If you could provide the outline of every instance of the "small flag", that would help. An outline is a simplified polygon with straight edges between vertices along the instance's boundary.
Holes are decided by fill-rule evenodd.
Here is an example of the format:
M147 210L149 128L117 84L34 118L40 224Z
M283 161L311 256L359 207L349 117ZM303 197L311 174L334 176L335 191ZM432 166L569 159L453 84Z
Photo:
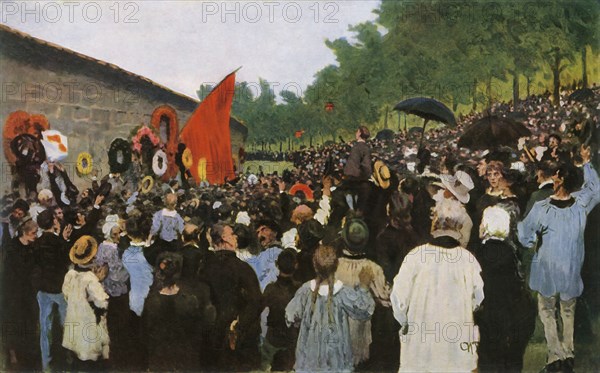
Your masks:
M294 136L297 138L301 138L305 131L303 130L298 130L297 132L296 130Z
M68 141L66 137L56 130L48 130L42 132L42 139L41 141L44 147L47 159L52 162L61 161L65 159L68 155Z

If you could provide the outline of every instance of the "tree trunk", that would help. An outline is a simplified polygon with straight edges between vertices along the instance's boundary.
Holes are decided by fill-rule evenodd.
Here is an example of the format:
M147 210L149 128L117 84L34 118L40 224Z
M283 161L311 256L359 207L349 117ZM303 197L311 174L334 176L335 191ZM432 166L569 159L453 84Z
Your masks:
M387 129L388 129L388 118L389 110L389 106L386 106L384 122L384 128Z
M527 82L526 87L527 97L531 96L530 95L531 78L528 75L526 78L526 84Z
M397 125L398 131L401 131L401 114L402 113L398 112L398 121Z
M513 111L517 111L517 106L519 99L519 75L520 74L516 73L513 76Z
M458 103L456 100L456 99L453 95L452 100L452 108L453 112L456 112L457 111Z
M588 88L588 84L587 65L587 48L585 45L582 49L581 53L582 63L582 87L580 88Z
M283 152L283 141L280 141L280 145L279 150L280 153Z
M309 136L309 145L312 149L313 143L313 137L311 133Z
M488 80L486 89L486 93L488 101L488 109L491 109L492 105L492 79L491 76Z
M472 102L472 110L475 111L477 110L476 94L477 90L477 81L475 78L473 82Z
M560 52L558 48L556 48L552 65L553 81L553 100L555 106L560 104L560 60L561 60L560 56Z

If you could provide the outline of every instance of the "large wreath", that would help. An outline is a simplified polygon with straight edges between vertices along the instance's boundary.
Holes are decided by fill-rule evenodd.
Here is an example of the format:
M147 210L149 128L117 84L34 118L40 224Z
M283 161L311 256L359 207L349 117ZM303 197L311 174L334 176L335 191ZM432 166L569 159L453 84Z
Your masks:
M131 164L131 147L128 141L122 138L117 138L112 141L108 153L108 161L111 173L122 173L128 170Z
M168 161L166 153L162 150L158 150L154 155L152 161L152 169L156 176L160 177L164 175L167 170L168 166Z
M79 175L87 175L92 171L93 163L92 156L87 152L81 152L78 156L77 161L76 168Z
M178 148L179 130L177 114L175 110L168 105L162 105L155 109L152 114L150 126L157 133L161 133L161 123L164 117L166 118L168 123L167 134L167 138L164 142L164 149L167 155L168 161L168 167L163 179L164 180L168 179L176 175L178 171L178 166L175 160Z
M132 138L132 150L139 154L142 152L142 139L146 136L153 146L158 146L160 143L160 139L154 131L150 128L143 124L135 133L135 134Z
M28 134L38 139L41 139L41 132L50 129L50 125L46 117L41 114L35 114L31 115L24 111L17 111L10 113L3 127L3 145L5 157L10 164L15 164L17 159L15 154L11 150L10 144L15 137L22 134ZM45 153L41 155L45 158Z

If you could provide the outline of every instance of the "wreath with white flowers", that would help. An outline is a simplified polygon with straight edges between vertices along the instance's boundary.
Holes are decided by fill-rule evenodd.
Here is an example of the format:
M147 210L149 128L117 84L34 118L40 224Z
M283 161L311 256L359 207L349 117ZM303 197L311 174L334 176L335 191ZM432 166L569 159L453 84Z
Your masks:
M156 176L161 177L164 175L167 170L168 166L168 161L166 153L162 150L159 150L155 152L155 153L152 160L152 169Z

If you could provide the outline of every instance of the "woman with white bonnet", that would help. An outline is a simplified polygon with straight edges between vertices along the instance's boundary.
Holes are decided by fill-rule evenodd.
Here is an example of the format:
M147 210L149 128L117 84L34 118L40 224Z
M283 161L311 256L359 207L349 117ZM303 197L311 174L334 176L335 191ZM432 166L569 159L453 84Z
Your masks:
M531 296L525 286L525 282L521 273L515 247L510 239L510 213L498 206L492 206L484 210L479 232L481 243L477 248L475 254L481 266L485 297L483 301L481 310L477 312L476 317L480 330L481 338L478 350L480 371L521 371L523 367L523 356L529 340L535 328L536 307Z
M108 265L108 273L106 277L102 282L103 288L109 296L109 304L107 316L108 331L111 338L112 351L111 356L111 361L115 367L120 366L120 363L127 360L126 348L124 346L123 338L129 312L128 289L129 274L125 268L118 251L118 243L120 239L121 229L119 217L116 214L107 216L102 227L102 232L105 239L99 246L95 261L99 266Z
M470 196L469 192L473 189L474 184L470 176L465 171L457 171L455 175L444 174L440 175L441 182L433 184L444 188L432 197L439 206L440 203L448 206L445 208L451 209L457 213L458 221L460 224L459 230L460 236L458 239L462 247L467 247L470 239L473 223L467 211L465 206L470 200Z
M477 369L477 349L478 335L473 313L483 300L483 282L480 276L481 269L475 257L459 243L462 213L454 204L441 203L435 206L431 232L433 238L429 243L417 247L409 252L395 277L391 294L391 299L394 316L400 325L400 372L469 372Z

